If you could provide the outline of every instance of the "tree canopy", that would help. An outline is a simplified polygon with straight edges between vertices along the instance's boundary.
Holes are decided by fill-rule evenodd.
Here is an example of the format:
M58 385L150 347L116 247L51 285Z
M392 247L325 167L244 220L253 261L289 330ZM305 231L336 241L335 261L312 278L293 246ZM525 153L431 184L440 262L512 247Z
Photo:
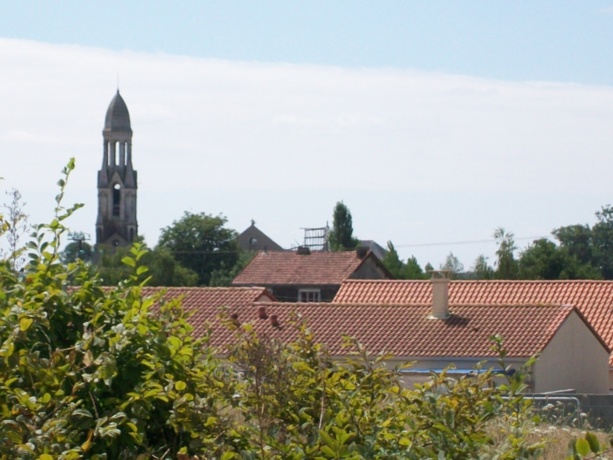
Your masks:
M85 241L73 241L67 245L64 250L61 254L61 258L64 263L69 263L74 262L79 259L88 262L92 262L94 259L94 252L93 248L90 244Z
M148 284L152 286L194 286L198 284L198 277L196 273L189 269L182 266L173 256L169 251L163 248L148 249L146 245L142 244L143 249L147 249L142 257L142 264L148 267ZM115 286L123 280L127 278L131 272L131 268L124 263L124 258L130 255L130 248L115 248L111 253L107 252L100 254L96 263L92 266L92 270L96 271L103 283L108 286Z
M181 265L197 274L199 285L209 285L214 272L222 270L229 271L234 267L239 258L239 249L236 231L226 227L227 219L221 215L214 216L203 213L195 214L186 211L182 218L162 229L157 248L168 251Z
M329 236L329 241L330 249L334 251L352 250L356 248L358 244L358 240L353 235L352 215L347 206L341 201L335 205L333 213L333 226Z
M391 241L388 241L387 246L387 251L382 261L383 264L396 279L426 279L428 276L420 266L416 258L413 256L408 259L406 263L401 260L395 247Z
M449 273L449 276L452 278L460 277L464 270L464 266L454 254L451 251L447 256L444 264L440 265L440 269Z
M496 263L495 277L498 279L516 279L518 270L517 266L517 262L515 258L515 252L517 249L514 238L514 234L506 231L504 228L500 227L494 231L494 237L499 245L496 254L497 258Z

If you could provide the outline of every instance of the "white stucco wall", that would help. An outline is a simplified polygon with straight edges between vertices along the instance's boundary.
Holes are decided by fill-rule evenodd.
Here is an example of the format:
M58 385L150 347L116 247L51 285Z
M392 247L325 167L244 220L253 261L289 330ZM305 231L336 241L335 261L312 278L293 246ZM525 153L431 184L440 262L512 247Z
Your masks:
M557 390L572 389L579 393L600 394L609 393L609 368L608 364L609 354L597 338L574 311L561 326L534 365L534 391L538 393Z

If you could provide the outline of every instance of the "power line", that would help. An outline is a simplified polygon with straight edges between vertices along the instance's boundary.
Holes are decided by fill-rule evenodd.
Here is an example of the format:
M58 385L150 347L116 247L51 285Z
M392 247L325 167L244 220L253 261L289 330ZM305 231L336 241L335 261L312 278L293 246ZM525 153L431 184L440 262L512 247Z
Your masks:
M426 247L440 246L461 245L496 243L497 239L493 238L488 239L455 241L447 242L432 242L408 244L393 244L397 248ZM209 255L217 255L241 253L245 251L241 249L231 249L229 250L170 250L170 252L174 254ZM550 237L548 236L538 235L536 236L513 237L514 241L546 239Z
M439 242L425 243L409 244L405 244L393 245L398 248L419 247L439 246L460 245L480 244L489 243L495 243L497 239L491 238L493 239L481 240L470 240L450 242ZM548 238L547 236L529 236L527 237L516 237L512 238L516 241L519 240L535 240L539 239Z

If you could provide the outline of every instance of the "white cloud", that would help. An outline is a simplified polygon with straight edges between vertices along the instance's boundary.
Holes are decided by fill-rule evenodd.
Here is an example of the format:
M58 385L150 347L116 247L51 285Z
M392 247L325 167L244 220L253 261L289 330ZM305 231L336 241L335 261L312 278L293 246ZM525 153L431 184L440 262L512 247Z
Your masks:
M101 161L101 128L119 74L121 92L129 107L134 133L134 161L139 174L139 228L153 245L159 229L180 216L183 210L223 212L240 232L253 216L261 228L284 246L300 239L300 227L324 225L336 201L343 198L353 213L357 236L409 247L409 243L489 239L494 227L505 225L518 236L551 231L556 226L582 222L611 197L613 88L541 82L513 83L460 76L389 69L363 69L238 62L128 52L0 39L0 101L0 140L5 162L1 175L30 198L28 206L35 217L51 207L57 173L70 156L76 156L78 165L69 196L86 203L86 209L75 220L76 229L93 231L96 204L95 177ZM580 198L577 206L547 205L544 200ZM442 262L443 257L430 247L421 261ZM407 248L400 253L406 257L417 250ZM462 259L462 248L452 251ZM473 260L461 260L468 268Z

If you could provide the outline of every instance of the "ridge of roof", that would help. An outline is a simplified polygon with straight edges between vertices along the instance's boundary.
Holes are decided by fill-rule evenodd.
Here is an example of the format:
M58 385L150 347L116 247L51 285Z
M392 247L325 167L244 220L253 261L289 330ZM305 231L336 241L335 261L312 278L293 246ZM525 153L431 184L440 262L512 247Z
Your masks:
M176 291L183 290L208 292L221 291L246 291L253 290L255 291L266 290L267 288L263 286L145 286L142 290L153 291Z
M255 305L263 304L268 305L273 305L290 309L294 306L303 306L329 308L358 308L381 307L412 308L432 308L431 303L422 302L406 303L347 302L292 302L270 301L255 301ZM502 303L498 304L473 302L464 302L462 303L449 303L449 308L458 307L489 308L495 309L504 308L526 308L531 307L572 309L577 307L571 305L552 302L538 303L522 302L524 303Z
M471 283L486 284L490 283L495 284L567 284L613 284L613 280L572 279L566 280L512 280L494 279L490 280L482 279L454 279L449 281L452 283ZM396 283L400 284L415 283L429 283L431 279L349 279L345 282L352 283L382 283Z

